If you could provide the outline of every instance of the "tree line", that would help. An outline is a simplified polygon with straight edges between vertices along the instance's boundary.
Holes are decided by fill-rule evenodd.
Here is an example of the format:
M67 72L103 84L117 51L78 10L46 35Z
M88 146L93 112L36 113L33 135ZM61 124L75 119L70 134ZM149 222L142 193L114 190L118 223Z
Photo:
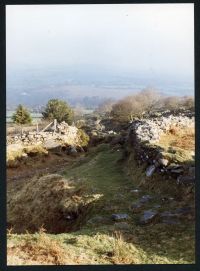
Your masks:
M162 111L169 110L174 112L180 109L186 109L194 111L194 96L166 96L152 89L145 89L132 95L124 98L116 102L109 99L98 107L96 111L97 114L103 114L111 118L116 121L121 122L125 122L132 121L136 118L140 118L153 112L158 111Z
M194 97L190 96L165 96L156 91L152 89L145 89L141 91L117 101L110 99L107 100L103 103L98 106L94 113L100 116L104 115L103 116L111 118L116 121L121 122L127 122L132 121L136 118L140 118L149 113L160 110L166 110L175 111L181 109L181 108L190 110L194 110ZM70 107L68 103L62 100L54 99L50 99L42 113L43 119L46 120L51 121L55 119L59 122L64 121L71 125L74 118L74 110ZM19 105L16 110L12 117L13 122L20 125L30 124L32 120L31 116L28 110L23 106Z

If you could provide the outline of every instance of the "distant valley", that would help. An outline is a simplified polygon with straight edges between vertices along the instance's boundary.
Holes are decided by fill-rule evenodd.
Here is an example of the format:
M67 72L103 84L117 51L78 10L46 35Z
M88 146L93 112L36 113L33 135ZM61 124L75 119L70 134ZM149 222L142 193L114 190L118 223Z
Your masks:
M111 98L115 100L122 98L147 87L154 88L166 95L194 95L194 88L192 83L190 82L178 80L172 80L160 77L154 77L147 74L142 76L139 74L130 75L116 74L109 74L109 72L90 71L81 71L66 69L58 69L43 70L39 69L37 70L32 69L14 71L10 69L7 73L7 110L14 110L19 103L23 104L27 107L40 110L40 107L45 105L49 99L56 98L66 100L73 106L81 106L85 108L95 109L95 108L106 99Z

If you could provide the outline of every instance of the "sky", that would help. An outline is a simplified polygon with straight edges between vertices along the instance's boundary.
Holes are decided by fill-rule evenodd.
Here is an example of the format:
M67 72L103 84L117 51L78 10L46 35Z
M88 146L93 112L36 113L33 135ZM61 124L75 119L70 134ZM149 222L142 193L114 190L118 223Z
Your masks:
M182 78L186 78L192 81L194 77L194 4L113 4L101 5L93 4L91 5L10 5L6 6L6 41L7 71L11 70L26 69L48 69L56 67L63 67L85 69L92 72L93 70L104 71L110 73L137 74L153 74L156 76L164 75Z

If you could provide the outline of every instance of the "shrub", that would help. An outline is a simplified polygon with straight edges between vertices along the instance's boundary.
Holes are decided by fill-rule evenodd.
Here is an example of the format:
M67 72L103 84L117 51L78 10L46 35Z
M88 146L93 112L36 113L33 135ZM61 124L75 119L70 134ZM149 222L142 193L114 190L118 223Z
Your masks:
M162 99L161 103L163 108L167 110L177 110L181 108L192 110L194 110L194 97L190 96L179 97L177 96L170 96Z
M78 135L80 139L81 143L80 142L81 146L83 146L84 147L88 145L89 141L89 137L82 129L78 129Z
M29 124L32 122L32 119L30 114L26 108L20 104L17 108L15 113L12 116L12 118L13 122L20 125Z
M74 115L73 111L68 104L64 101L56 99L53 99L49 100L43 112L42 111L43 118L51 121L55 119L59 122L65 121L66 122L69 124L72 124L73 116Z
M159 106L159 102L161 95L157 92L153 90L149 89L144 89L144 90L131 96L125 98L117 103L113 105L111 113L111 115L115 121L124 122L133 121L134 118L141 117L145 112L149 112L148 113L152 110L153 110Z
M76 123L76 127L80 129L81 128L85 126L86 124L85 120L81 119L79 120L77 120Z

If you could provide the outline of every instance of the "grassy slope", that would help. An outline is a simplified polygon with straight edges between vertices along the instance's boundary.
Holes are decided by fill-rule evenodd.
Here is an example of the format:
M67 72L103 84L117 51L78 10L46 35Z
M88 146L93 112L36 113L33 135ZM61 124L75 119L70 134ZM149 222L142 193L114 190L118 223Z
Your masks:
M127 177L123 170L123 165L118 161L121 157L121 150L111 150L108 145L101 145L81 161L66 169L65 176L84 179L87 184L96 193L101 195L93 208L84 220L79 230L71 233L64 233L56 235L48 235L49 243L57 241L67 254L67 259L59 262L52 261L52 263L60 264L65 263L83 264L134 263L140 263L144 264L151 263L194 263L194 228L191 223L184 222L182 225L167 225L159 224L142 227L137 225L137 221L138 215L134 215L128 210L131 203L137 200L137 196L131 193L130 190L135 188L135 184L139 182L142 177L141 170L137 168L133 174L133 179ZM19 244L19 242L28 242L37 245L40 241L42 234L15 235L11 234L8 236L9 244ZM112 213L126 213L130 215L129 225L129 229L119 230L110 218ZM88 223L88 220L97 216L103 217L103 222L94 220ZM148 204L145 209L149 209L154 202Z

